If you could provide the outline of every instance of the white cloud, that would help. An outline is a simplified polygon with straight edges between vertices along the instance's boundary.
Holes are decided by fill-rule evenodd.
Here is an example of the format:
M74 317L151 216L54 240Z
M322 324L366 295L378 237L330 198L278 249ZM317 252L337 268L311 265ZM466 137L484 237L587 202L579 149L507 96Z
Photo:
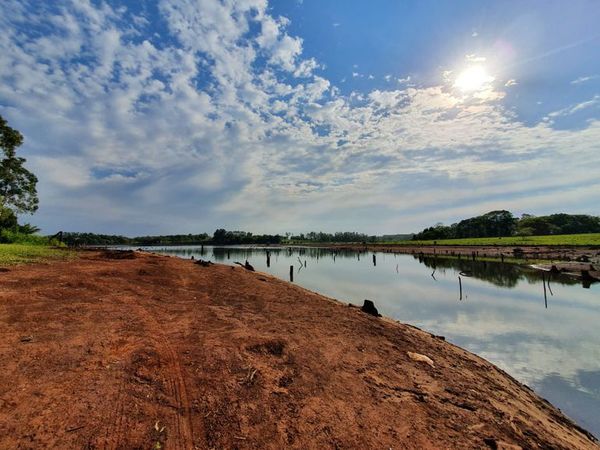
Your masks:
M304 60L300 62L294 72L294 76L299 77L310 77L315 70L322 67L318 63L314 58L309 58L311 59Z
M592 75L588 76L583 76L576 79L570 82L574 85L579 84L596 79L600 78L600 75Z
M478 56L474 54L467 54L465 57L465 58L468 62L477 63L485 62L486 61L486 57L480 56Z
M591 100L585 101L550 113L547 115L551 118L562 116L568 116L576 113L583 110L600 104L600 95L595 95Z
M442 85L414 86L410 76L396 79L398 89L342 94L327 78L315 74L322 66L316 59L303 57L301 38L288 34L289 20L271 15L265 0L222 2L207 0L160 0L159 11L170 33L168 41L146 33L149 19L109 6L82 2L53 4L7 0L11 15L0 16L0 112L27 137L22 151L40 178L41 209L38 218L49 232L63 227L66 219L85 226L85 217L103 216L103 222L87 221L89 230L112 232L170 232L174 222L208 230L218 224L276 232L303 222L308 229L330 219L347 217L357 207L376 210L391 216L373 227L393 226L405 231L409 223L402 211L408 208L430 208L432 212L421 211L417 217L441 216L462 199L470 198L470 205L487 205L483 199L472 199L473 192L485 192L490 180L507 180L489 188L489 192L507 192L523 176L529 184L513 194L546 201L526 192L544 183L550 166L562 168L552 175L553 182L569 184L569 173L581 173L600 161L596 146L600 138L600 123L591 120L583 130L554 130L550 121L526 126L499 102L504 94L491 88L469 95L455 92L449 81ZM441 182L467 186L456 197L438 190ZM596 98L552 114L571 114L598 103ZM28 31L49 24L55 29L42 35ZM568 190L563 202L569 203L578 194ZM577 148L578 158L571 158L572 148ZM351 76L364 77L357 70Z

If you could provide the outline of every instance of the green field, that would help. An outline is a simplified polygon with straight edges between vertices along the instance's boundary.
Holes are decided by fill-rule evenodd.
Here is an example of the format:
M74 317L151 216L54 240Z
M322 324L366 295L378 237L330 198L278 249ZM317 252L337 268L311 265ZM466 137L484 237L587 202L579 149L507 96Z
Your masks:
M41 245L19 244L0 244L0 266L12 265L46 261L71 259L75 257L75 253L66 249Z
M600 233L593 233L589 234L557 235L535 236L527 236L523 237L517 236L496 238L474 238L421 241L411 241L413 240L393 242L393 244L404 245L434 245L434 241L439 245L467 245L471 246L484 245L495 245L518 246L524 245L543 246L541 245L552 246L564 245L573 246L600 246Z

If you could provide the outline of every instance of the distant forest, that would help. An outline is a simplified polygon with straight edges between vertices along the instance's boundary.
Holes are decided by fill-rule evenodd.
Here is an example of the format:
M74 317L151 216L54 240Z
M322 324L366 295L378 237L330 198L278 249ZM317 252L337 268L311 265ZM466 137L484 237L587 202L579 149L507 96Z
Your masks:
M278 244L282 242L282 236L278 235L254 235L251 233L240 231L227 231L223 229L217 229L211 238L207 233L195 234L185 234L129 237L118 235L106 235L102 234L69 232L62 233L62 241L68 245L73 246L100 245L117 245L140 246L165 245L208 245L212 244L219 245L260 244Z
M224 229L217 229L212 236L206 233L130 237L114 235L68 232L62 233L62 241L71 246L100 245L119 245L140 246L163 245L231 245L270 244L335 243L363 243L394 242L410 240L428 240L462 238L524 236L562 234L600 233L600 217L584 215L555 214L547 216L536 216L525 214L520 218L515 218L510 211L500 210L473 217L448 226L439 223L416 234L398 234L378 236L352 232L337 232L333 233L311 232L298 234L286 233L282 235L255 234L243 231L228 231Z
M482 215L466 219L448 226L439 223L414 235L412 240L428 240L466 238L492 237L529 236L571 234L592 233L600 233L600 217L585 215L573 215L561 213L544 216L535 216L528 214L524 214L519 218L514 217L511 212L503 210L489 212Z
M315 232L302 233L295 235L291 233L285 233L285 235L260 235L242 231L228 231L224 229L217 229L211 237L207 233L195 234L187 234L129 237L118 235L110 235L90 233L66 232L62 233L62 241L71 246L102 245L117 245L140 246L163 245L236 245L265 244L290 244L326 242L331 243L354 242L374 242L407 240L411 238L413 234L403 234L374 236L353 232L337 232L333 233Z

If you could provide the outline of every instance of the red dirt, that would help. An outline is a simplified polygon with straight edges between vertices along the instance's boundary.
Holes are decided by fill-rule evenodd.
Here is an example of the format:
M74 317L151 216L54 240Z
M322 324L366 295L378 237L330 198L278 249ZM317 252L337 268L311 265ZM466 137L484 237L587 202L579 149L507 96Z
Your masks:
M138 253L114 260L111 253L86 252L76 261L16 267L0 274L0 366L0 448L104 448L112 449L275 448L598 448L596 441L544 400L488 362L416 328L375 317L267 275L221 265L202 267L180 259ZM431 357L435 366L409 358L408 351Z

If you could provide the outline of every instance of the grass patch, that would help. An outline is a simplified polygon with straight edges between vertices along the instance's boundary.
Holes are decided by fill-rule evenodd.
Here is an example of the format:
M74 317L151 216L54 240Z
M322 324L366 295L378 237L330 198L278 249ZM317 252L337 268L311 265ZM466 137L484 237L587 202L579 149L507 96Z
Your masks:
M600 246L600 233L590 233L588 234L556 235L536 236L520 236L506 237L451 239L419 241L403 241L393 242L393 244L402 245L434 245L434 241L439 245L465 245L469 246L486 245L494 245L517 246L525 245L530 246Z
M0 266L23 264L56 260L66 260L75 258L75 252L62 248L58 248L49 246L30 244L0 244Z

